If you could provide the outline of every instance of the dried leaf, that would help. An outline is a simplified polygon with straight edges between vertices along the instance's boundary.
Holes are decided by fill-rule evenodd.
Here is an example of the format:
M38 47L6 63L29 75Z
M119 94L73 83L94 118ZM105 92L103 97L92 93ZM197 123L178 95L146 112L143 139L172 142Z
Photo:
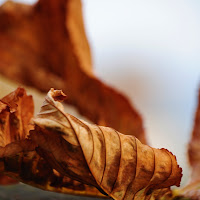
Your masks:
M87 117L95 123L112 127L123 133L136 136L141 142L146 143L141 117L135 109L131 105L127 98L115 90L101 82L93 73L90 49L87 40L83 24L81 3L80 0L40 0L36 5L31 6L10 2L5 3L0 9L0 72L11 79L27 85L33 86L46 93L51 87L60 88L69 93L68 99L68 103L75 105L82 114Z
M26 139L32 126L30 125L30 121L33 116L33 101L31 96L27 96L25 91L23 88L19 88L0 100L0 175L0 184L7 184L16 183L16 180L42 189L47 190L71 194L94 196L103 196L96 188L85 185L79 182L62 175L52 168L49 165L41 156L39 156L35 150L36 146L33 142L28 139ZM9 178L12 177L13 179Z
M75 181L61 174L52 168L42 157L37 154L35 150L35 146L32 141L28 140L23 140L25 141L20 141L11 143L4 147L0 147L0 172L13 178L19 181L39 188L45 190L70 194L83 195L100 197L103 196L96 188L85 185L77 181Z
M10 143L17 140L24 139L25 139L30 130L29 122L33 115L33 111L34 107L33 106L32 98L31 96L27 96L25 90L22 88L18 88L18 89L0 100L0 148L5 146ZM10 178L4 175L0 175L0 184L4 185L9 184L17 183L17 181ZM22 108L22 103L24 107Z
M159 195L165 191L169 192L169 187L173 185L179 186L182 174L181 169L177 164L175 156L165 149L155 149L141 143L138 139L133 136L124 135L111 128L89 124L89 123L79 120L71 115L64 112L62 104L58 101L62 101L65 96L61 91L51 89L48 94L38 116L33 120L36 126L35 130L31 132L30 137L39 147L39 153L59 172L81 182L100 188L111 197L115 199L148 199L152 196Z
M0 185L10 185L18 183L18 181L9 177L5 175L1 175L0 173Z
M179 191L178 192L178 196L181 196L186 197L192 200L200 200L200 89L199 91L198 104L195 117L194 125L191 138L189 144L188 152L189 160L191 167L192 171L191 175L191 179L189 183L183 188Z
M26 91L22 88L18 88L13 92L6 96L0 100L0 106L1 114L0 112L1 118L0 116L1 122L1 131L0 136L4 138L5 136L5 139L0 140L5 143L4 144L0 143L0 146L4 146L9 143L18 140L22 140L26 138L29 133L29 131L31 128L30 121L33 116L34 111L34 107L33 103L32 96L27 96Z

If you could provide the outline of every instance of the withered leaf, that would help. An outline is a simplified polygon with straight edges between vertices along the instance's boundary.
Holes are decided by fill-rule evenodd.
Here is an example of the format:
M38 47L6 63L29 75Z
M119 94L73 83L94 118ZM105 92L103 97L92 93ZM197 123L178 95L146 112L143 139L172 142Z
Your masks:
M14 142L9 144L4 147L0 147L0 172L19 181L39 188L45 190L70 194L81 195L93 196L100 197L105 196L99 192L96 188L86 185L62 175L50 166L49 163L44 160L41 156L37 154L35 150L35 146L33 142L29 140Z
M51 89L47 95L40 112L33 120L35 125L35 130L31 132L30 137L39 147L39 153L59 172L74 179L84 183L89 184L101 189L111 197L115 199L148 199L164 191L170 192L169 187L173 185L179 186L182 174L182 170L177 164L175 156L166 149L155 149L141 143L138 139L133 136L124 135L113 129L108 127L93 125L78 119L71 115L64 112L62 104L58 101L62 101L65 96L62 91Z
M194 125L190 141L188 147L188 155L191 168L192 172L191 175L191 179L189 183L177 193L179 194L177 195L182 196L188 198L192 200L200 200L200 91L199 89L198 104L194 121Z
M18 88L18 89L0 100L0 147L3 147L10 143L21 139L25 139L27 135L29 132L30 127L29 122L33 115L33 110L34 108L32 98L31 96L27 96L25 90L22 88ZM0 175L0 184L6 185L7 184L17 183L17 181L13 179L4 175Z
M3 185L15 183L18 181L40 188L46 190L71 194L94 196L103 196L96 188L92 187L71 179L61 174L55 170L35 151L36 145L28 138L29 130L33 127L30 123L30 121L33 116L33 107L34 109L33 101L31 96L27 96L25 91L23 88L19 88L0 100L0 175L0 184L4 184Z
M1 6L0 11L0 73L18 82L38 88L39 90L47 92L51 87L60 88L69 94L68 99L68 103L75 105L81 113L95 123L112 127L125 134L136 136L141 142L146 143L141 117L135 109L131 105L127 98L112 88L106 85L95 76L92 70L92 65L90 49L86 36L82 16L82 9L80 0L39 0L37 4L31 6L15 3L10 1Z
M7 176L2 174L2 176L0 173L0 185L8 185L12 184L10 185L18 183L18 181Z
M34 111L34 107L33 103L32 96L27 96L26 91L22 88L18 88L13 92L6 96L0 100L0 111L1 129L0 136L6 139L2 139L0 143L0 146L4 146L7 144L17 140L22 140L26 138L29 133L30 127L31 129L30 121L33 116Z
M199 91L198 104L195 117L194 125L191 139L189 143L188 153L189 155L189 159L192 169L192 180L194 181L199 180L200 182L200 89Z

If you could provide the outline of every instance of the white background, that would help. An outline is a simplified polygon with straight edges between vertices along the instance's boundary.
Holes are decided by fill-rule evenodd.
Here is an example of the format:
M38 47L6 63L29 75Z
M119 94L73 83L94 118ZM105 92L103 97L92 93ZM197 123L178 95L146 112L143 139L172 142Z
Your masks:
M189 173L186 154L187 144L193 124L193 120L196 104L198 88L200 83L200 1L198 0L133 0L83 0L83 6L86 30L90 43L93 55L94 68L97 75L106 82L126 94L131 100L143 117L147 135L150 144L154 147L163 148L167 148L176 155L179 163L183 168L184 177L183 182L188 179ZM36 2L28 0L27 2ZM4 1L0 0L1 4Z
M187 163L187 143L189 139L193 124L194 113L196 106L198 88L200 83L200 1L190 0L186 1L182 0L170 0L164 1L156 0L146 1L142 0L138 1L129 0L121 1L111 0L107 1L91 0L84 0L85 22L93 53L94 65L97 75L110 84L124 92L133 102L143 117L149 142L154 147L163 148L167 148L175 154L180 164L183 168L183 184L188 180L189 174Z

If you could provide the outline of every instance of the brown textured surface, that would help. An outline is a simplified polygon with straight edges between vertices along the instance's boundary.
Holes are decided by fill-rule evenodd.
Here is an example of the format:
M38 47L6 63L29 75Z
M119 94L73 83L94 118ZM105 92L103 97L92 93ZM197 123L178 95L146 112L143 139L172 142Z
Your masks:
M11 93L5 97L0 100L0 148L5 146L10 143L16 141L16 140L25 139L27 135L29 132L30 127L29 122L33 115L34 106L33 103L32 98L31 96L27 96L25 90L22 88L18 88L16 91ZM3 185L17 183L17 181L12 179L11 178L4 175L0 175L0 184ZM22 108L23 105L23 110Z
M9 144L5 148L0 147L0 172L13 178L19 181L41 189L51 191L64 193L68 194L83 195L89 196L104 197L96 188L86 185L62 175L55 170L40 156L36 153L34 144L32 142L25 140L27 141L22 141Z
M54 168L62 174L69 175L76 180L90 184L98 188L99 187L110 196L115 199L147 199L165 191L169 192L169 187L173 185L179 186L182 174L182 170L177 164L175 156L165 149L155 149L141 143L138 139L133 136L124 135L111 128L94 125L79 120L71 115L65 113L59 99L63 100L62 92L51 89L48 94L44 102L40 112L33 121L36 126L36 130L32 131L30 137L39 147L40 152L46 155L45 157Z
M29 134L29 130L33 127L30 123L30 120L33 116L33 103L32 96L27 96L25 91L23 88L19 88L0 100L0 168L0 172L1 176L0 183L5 185L7 184L16 183L16 180L39 188L46 190L71 194L93 196L97 196L101 197L104 196L96 188L92 187L71 179L59 173L55 170L35 151L36 145L31 141L27 138ZM7 178L7 176L11 177L14 179Z
M28 6L11 2L5 3L0 9L0 73L18 82L35 87L42 91L47 92L51 87L63 89L68 95L68 103L75 105L81 113L95 123L112 127L125 134L134 135L142 142L146 143L141 117L135 109L131 105L127 98L112 88L106 85L95 77L92 71L92 64L90 51L84 29L82 17L81 4L80 0L40 0L35 6Z

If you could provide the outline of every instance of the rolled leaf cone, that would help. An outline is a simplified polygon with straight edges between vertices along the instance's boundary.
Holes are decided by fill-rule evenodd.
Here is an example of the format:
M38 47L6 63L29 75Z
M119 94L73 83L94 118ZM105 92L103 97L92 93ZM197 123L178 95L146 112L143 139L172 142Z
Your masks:
M81 182L92 185L98 188L99 186L106 194L115 199L147 199L163 190L163 188L168 191L170 186L174 185L179 186L182 174L182 170L177 164L175 156L165 149L155 149L143 144L136 138L132 136L122 134L111 128L90 124L78 119L71 115L64 112L63 105L59 102L65 98L65 94L58 90L51 89L46 97L40 112L34 120L35 130L31 132L30 137L39 147L39 153L43 154L45 159L59 172L75 179Z
M101 197L105 196L99 192L95 187L92 187L71 179L61 174L51 167L48 162L41 157L41 156L37 154L35 150L35 146L32 141L28 140L19 141L15 142L9 144L4 147L0 147L0 173L7 177L8 176L13 178L13 179L38 188L45 190L69 194L90 196ZM4 185L8 184L6 181Z
M28 138L29 130L34 127L30 123L30 121L33 116L34 105L33 104L32 96L28 96L23 88L18 88L13 92L9 94L0 100L0 184L5 185L16 183L19 181L39 188L45 190L71 194L93 196L101 197L105 196L99 192L95 187L89 186L64 176L55 170L35 151L36 145Z

